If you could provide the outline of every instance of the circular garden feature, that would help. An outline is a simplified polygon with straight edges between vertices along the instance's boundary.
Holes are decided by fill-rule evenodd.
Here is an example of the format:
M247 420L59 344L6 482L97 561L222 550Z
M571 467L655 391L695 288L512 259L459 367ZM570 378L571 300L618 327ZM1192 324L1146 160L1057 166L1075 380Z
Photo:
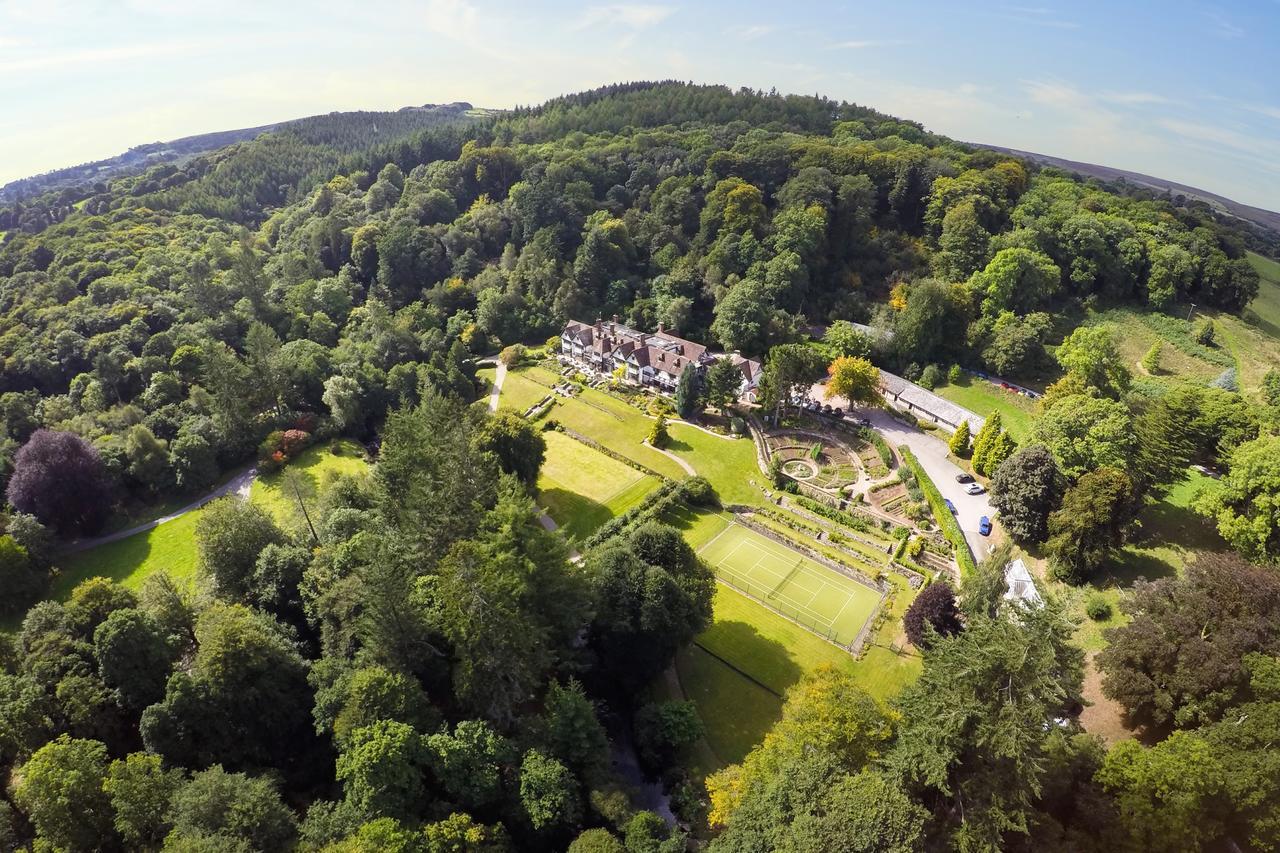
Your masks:
M827 491L837 492L860 480L862 470L857 455L847 445L835 439L806 433L783 432L769 436L769 443L774 457L782 460L782 472L791 478Z

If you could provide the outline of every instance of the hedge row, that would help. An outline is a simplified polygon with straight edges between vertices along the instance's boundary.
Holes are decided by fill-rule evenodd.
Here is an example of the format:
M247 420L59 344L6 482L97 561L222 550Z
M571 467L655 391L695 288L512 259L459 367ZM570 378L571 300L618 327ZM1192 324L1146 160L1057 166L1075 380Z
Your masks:
M593 548L646 522L659 519L664 512L678 504L693 506L715 506L718 500L713 488L705 478L694 476L678 482L665 479L661 486L647 497L644 503L623 514L612 519L600 528L583 542L583 550Z
M936 486L923 469L912 452L905 444L898 448L900 456L913 473L941 529L954 548L955 556L963 577L974 571L976 566L973 556L956 518L947 507L943 498Z

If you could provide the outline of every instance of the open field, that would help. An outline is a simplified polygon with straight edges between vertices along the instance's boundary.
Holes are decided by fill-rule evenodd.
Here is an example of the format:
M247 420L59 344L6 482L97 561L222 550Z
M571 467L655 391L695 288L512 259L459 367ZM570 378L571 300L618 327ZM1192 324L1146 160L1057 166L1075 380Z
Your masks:
M699 550L699 555L712 566L717 575L814 631L842 645L850 645L874 612L880 598L879 592L818 563L801 553L740 524L726 523L724 529Z
M697 766L698 772L709 773L731 763L738 763L758 744L781 717L782 699L717 658L695 643L687 646L678 653L675 666L683 696L694 702L706 728L705 739L712 754L706 758L713 766Z
M763 499L761 489L752 483L762 483L765 479L757 464L754 444L749 438L729 439L709 434L695 427L679 423L672 423L667 427L671 441L667 449L689 462L699 474L710 481L725 504L759 505Z
M158 571L165 571L182 584L194 578L197 559L194 532L201 510L196 510L147 531L55 560L61 570L51 589L50 598L64 600L78 583L93 576L107 577L131 589L137 589L147 576ZM343 441L340 454L331 454L328 445L310 447L285 469L303 473L304 499L311 500L330 474L355 473L368 469L358 443ZM265 507L286 529L301 522L296 499L282 488L281 474L277 473L255 480L251 490L251 500Z
M584 538L615 516L623 514L641 503L660 481L558 432L549 431L543 434L547 442L547 454L538 482L539 498L559 527L572 539Z
M1018 441L1023 441L1030 433L1035 403L1027 397L1005 390L987 381L965 373L958 383L941 385L934 389L935 393L986 418L994 412L999 412L1005 429Z
M1248 257L1249 262L1258 272L1260 276L1259 291L1257 297L1249 304L1247 314L1257 327L1272 337L1280 339L1280 262L1249 252Z

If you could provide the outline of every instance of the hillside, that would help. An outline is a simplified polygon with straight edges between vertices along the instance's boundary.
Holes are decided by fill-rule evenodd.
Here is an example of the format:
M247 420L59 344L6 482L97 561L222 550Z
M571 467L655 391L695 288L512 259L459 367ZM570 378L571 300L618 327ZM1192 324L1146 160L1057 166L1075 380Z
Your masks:
M1203 202L1219 213L1255 224L1269 232L1268 243L1272 254L1280 253L1280 212L1273 211L1240 203L1219 194L1173 181L1127 170L994 145L975 143L981 147L1022 157L1029 161L1105 181L1146 188L1158 193L1184 197L1190 201Z

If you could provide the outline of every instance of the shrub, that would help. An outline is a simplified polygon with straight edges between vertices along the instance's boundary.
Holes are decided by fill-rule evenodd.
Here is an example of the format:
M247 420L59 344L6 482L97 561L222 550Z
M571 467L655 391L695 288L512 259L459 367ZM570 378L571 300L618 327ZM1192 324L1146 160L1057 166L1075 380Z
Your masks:
M1095 621L1103 621L1109 619L1112 614L1112 609L1111 605L1103 595L1099 593L1093 593L1088 597L1085 607L1085 611L1089 618Z
M525 358L526 354L526 348L521 344L517 343L503 349L499 355L499 361L508 368L512 368L521 364Z
M953 364L948 371L947 378L949 384L958 384L961 380L964 373L958 364Z
M1197 322L1193 328L1193 337L1196 342L1203 346L1209 347L1216 346L1216 327L1212 319L1208 318L1203 318Z
M942 383L943 377L941 368L935 364L929 364L924 369L921 374L918 384L927 389L932 390Z
M287 459L291 459L311 444L312 438L311 433L298 429L289 429L282 433L279 448L284 454Z

